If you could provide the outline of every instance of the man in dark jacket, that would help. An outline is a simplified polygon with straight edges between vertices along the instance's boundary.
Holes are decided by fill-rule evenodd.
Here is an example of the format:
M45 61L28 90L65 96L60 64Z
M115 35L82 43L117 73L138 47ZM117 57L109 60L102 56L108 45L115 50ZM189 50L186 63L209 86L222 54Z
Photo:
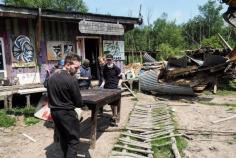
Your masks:
M83 62L83 64L80 68L80 75L78 81L79 79L79 83L80 89L89 89L89 88L91 84L92 75L91 74L91 68L89 67L90 63L91 62L87 59L86 58Z
M51 111L52 118L59 133L60 137L60 144L64 154L64 158L76 158L78 149L79 141L79 134L80 126L78 118L77 120L77 115L74 109L77 107L82 107L82 100L79 88L79 85L74 75L80 67L80 59L78 55L74 54L66 55L64 66L62 70L55 72L49 77L47 90L48 94L49 107Z
M106 57L106 63L104 67L103 73L104 77L104 80L100 87L100 88L109 89L118 89L119 87L118 88L119 81L122 77L121 71L119 67L116 66L113 62L113 56L109 54ZM117 107L113 105L117 104L115 101L115 103L111 103L112 115L112 125L114 125L113 122L116 122L117 118Z

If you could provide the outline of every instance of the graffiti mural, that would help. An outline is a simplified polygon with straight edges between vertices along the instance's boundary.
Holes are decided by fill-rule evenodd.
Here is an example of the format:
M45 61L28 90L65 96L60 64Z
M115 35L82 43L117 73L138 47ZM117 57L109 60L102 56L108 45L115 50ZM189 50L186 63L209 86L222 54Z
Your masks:
M124 41L117 41L103 40L103 46L104 54L112 54L115 61L116 60L125 60L124 53Z
M34 59L34 49L30 39L26 36L25 35L22 35L18 36L15 40L13 44L12 50L13 56L17 61L28 63L33 61Z
M48 60L59 60L63 59L66 55L66 54L71 53L73 53L74 49L73 43L72 42L62 41L48 41L47 44L47 56Z
M73 51L73 45L67 44L65 44L64 47L64 53L67 54L74 52Z

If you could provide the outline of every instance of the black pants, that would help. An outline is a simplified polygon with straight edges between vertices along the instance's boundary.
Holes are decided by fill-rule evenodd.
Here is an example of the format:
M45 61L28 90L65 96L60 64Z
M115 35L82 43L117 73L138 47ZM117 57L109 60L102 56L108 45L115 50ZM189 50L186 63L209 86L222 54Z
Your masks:
M64 156L64 158L76 158L78 149L79 141L79 134L80 126L78 118L77 120L77 115L75 111L73 110L55 110L51 109L51 114L55 124L55 126L59 134L60 139L60 143Z

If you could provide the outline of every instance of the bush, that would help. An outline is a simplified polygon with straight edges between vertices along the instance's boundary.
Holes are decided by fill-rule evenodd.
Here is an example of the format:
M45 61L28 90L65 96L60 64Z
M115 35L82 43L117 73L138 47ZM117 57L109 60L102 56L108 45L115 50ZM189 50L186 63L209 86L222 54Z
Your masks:
M214 48L221 48L222 46L221 47L219 40L220 42L219 37L215 36L211 36L210 38L204 38L201 43L202 46L210 46Z
M26 117L33 116L35 111L35 107L29 107L31 108L24 107L26 108L21 108L15 107L17 108L14 108L7 110L7 114L11 115L20 116L21 115L25 115Z
M166 60L168 57L173 56L179 57L178 56L182 55L182 54L179 48L175 48L171 47L171 45L165 43L161 43L163 44L160 44L159 48L160 52L158 55L158 60Z
M41 121L40 120L34 117L25 117L24 119L24 123L27 125L32 125L37 123Z
M0 127L9 127L15 125L16 121L16 119L12 117L8 116L4 110L1 110L0 113Z

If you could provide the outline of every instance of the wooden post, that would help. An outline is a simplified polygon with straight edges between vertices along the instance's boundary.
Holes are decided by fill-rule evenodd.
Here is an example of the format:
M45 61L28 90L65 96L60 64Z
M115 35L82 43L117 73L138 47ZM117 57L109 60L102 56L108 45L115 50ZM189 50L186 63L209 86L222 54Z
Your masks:
M38 8L38 18L36 26L36 54L39 55L40 51L40 46L41 48L40 42L41 44L41 37L42 27L41 14L42 16L41 8Z
M11 95L9 96L8 97L8 108L11 109L12 109L12 97L14 96Z
M128 64L130 64L130 51L128 54Z
M134 53L132 49L132 63L134 63Z
M133 89L133 79L129 79L131 80L128 80L128 82L130 86L130 90L132 91Z
M8 101L7 96L4 96L4 109L7 110L8 108Z
M90 140L91 140L90 145L90 149L95 149L96 141L96 134L97 130L96 132L97 128L97 111L98 111L97 107L92 109L92 115L94 116L91 117L92 121L91 133Z
M140 50L140 63L142 64L143 63L142 58L142 52Z
M30 106L30 94L26 95L26 104L27 108L30 108L31 104Z
M217 76L214 81L213 88L213 93L216 94L217 93L218 81Z

